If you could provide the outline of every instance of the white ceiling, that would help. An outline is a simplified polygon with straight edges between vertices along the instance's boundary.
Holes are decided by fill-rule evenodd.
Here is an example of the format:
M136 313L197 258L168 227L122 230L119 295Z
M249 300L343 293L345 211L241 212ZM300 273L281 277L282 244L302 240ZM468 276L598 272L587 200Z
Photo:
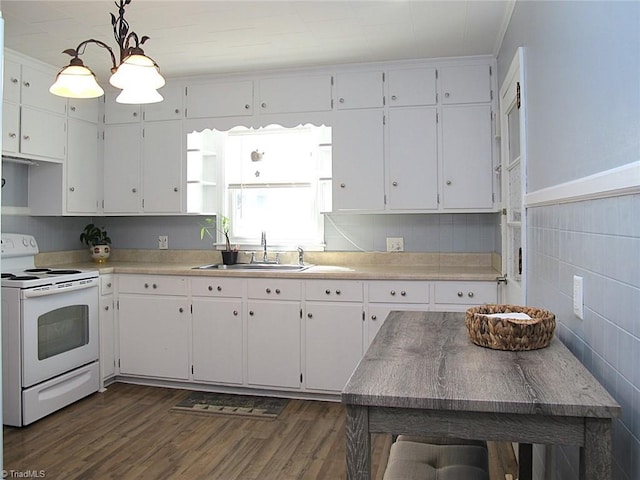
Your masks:
M125 18L138 35L151 37L144 45L145 52L157 61L164 76L170 77L215 73L226 73L351 63L483 54L496 54L515 1L455 0L436 1L426 0L249 1L239 0L134 0L126 9ZM76 48L81 41L91 38L101 40L117 50L111 27L110 13L118 13L113 0L0 0L0 6L5 22L5 46L60 68L67 64L70 57L60 52L69 48ZM106 80L110 63L107 53L90 44L82 58L101 80Z

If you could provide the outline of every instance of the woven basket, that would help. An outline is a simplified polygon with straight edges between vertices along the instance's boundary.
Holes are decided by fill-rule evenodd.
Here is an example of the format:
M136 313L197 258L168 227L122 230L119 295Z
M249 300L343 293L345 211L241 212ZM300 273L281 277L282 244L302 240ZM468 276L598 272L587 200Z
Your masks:
M547 347L553 337L555 328L555 315L549 311L543 309L531 307L510 305L485 305L471 308L466 311L466 325L471 341L477 345L493 349L514 351L533 350ZM489 317L486 315L498 313L510 313L513 312L526 313L532 320L525 320Z

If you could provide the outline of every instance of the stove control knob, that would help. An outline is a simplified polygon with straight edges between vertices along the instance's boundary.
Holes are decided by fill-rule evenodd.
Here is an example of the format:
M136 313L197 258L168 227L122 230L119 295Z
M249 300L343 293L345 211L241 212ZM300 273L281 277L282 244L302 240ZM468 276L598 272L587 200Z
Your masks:
M27 237L24 237L23 240L23 244L26 248L29 245L29 241Z
M36 247L36 244L35 239L31 239L30 242L31 247Z

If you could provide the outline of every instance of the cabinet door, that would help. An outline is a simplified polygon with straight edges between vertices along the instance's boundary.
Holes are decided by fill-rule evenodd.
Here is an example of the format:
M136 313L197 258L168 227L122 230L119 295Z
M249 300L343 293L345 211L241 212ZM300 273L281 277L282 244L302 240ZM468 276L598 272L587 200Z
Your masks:
M259 81L259 113L289 113L313 111L326 111L331 110L331 75L319 75L317 76L299 76L284 78L263 79Z
M336 109L367 108L375 107L379 108L383 107L383 72L375 71L377 72L359 72L341 73L336 76L336 94L337 100Z
M23 64L22 68L21 105L27 106L45 110L62 115L66 114L67 103L67 99L50 93L49 89L55 78L55 72L36 69Z
M5 58L4 60L3 79L3 100L9 101L16 104L20 104L21 78L21 66L19 63L11 61Z
M69 118L73 118L83 120L88 122L97 123L99 122L99 99L95 98L89 99L69 99Z
M491 78L489 65L478 65L476 66L459 66L447 67L440 69L440 79L442 100L442 104L485 103L491 101Z
M491 120L491 107L486 105L444 107L442 111L442 167L444 184L442 188L442 206L446 209L490 209L493 205L493 186Z
M104 133L104 213L126 213L139 212L141 208L141 195L140 191L141 177L140 167L141 131L139 125L106 125Z
M187 90L186 103L186 112L187 118L195 118L218 117L252 115L253 111L253 81L242 81L240 82L219 83L198 85L190 85Z
M144 127L143 136L143 179L144 211L152 213L180 213L183 188L183 178L182 143L183 139L181 121L166 121L164 122L147 122Z
M17 104L6 102L3 102L2 119L2 130L3 134L2 143L2 151L9 153L18 153L20 145L20 108Z
M202 381L237 384L243 384L243 350L242 303L240 299L194 299L192 303L193 313L193 380Z
M101 377L103 380L111 377L115 375L115 318L113 309L114 303L114 299L112 294L108 295L104 295L100 297L100 312L99 316L100 326L100 361Z
M189 376L189 306L186 298L177 298L156 296L148 297L141 296L119 295L119 314L120 372L125 374L188 380Z
M247 330L247 360L248 384L284 388L300 388L301 384L300 348L301 334L300 321L300 302L264 301L248 301Z
M116 99L120 92L106 91L104 97L105 106L104 113L104 123L107 124L135 123L140 122L141 118L140 105L124 104L116 103Z
M438 188L438 159L436 109L432 108L390 109L388 126L389 138L389 162L388 209L393 210L435 210L438 206L437 200Z
M392 70L388 72L387 82L388 88L388 103L389 107L405 106L436 105L436 68L413 68L411 69Z
M332 133L332 162L333 170L332 191L333 211L347 210L365 210L380 211L384 209L384 194L383 113L379 110L345 110L336 113L336 120Z
M66 118L60 115L54 114L41 110L34 109L30 107L21 106L21 120L20 151L24 154L45 157L60 160L64 160L66 152Z
M307 389L314 389L338 392L342 390L362 356L363 352L363 330L362 305L327 302L306 302L305 333L305 354L306 364L305 385Z
M184 91L183 87L177 86L165 86L158 91L163 97L163 101L158 103L148 104L144 106L144 120L148 121L165 120L174 120L184 118L183 95Z
M69 118L68 123L68 148L66 178L66 210L70 213L96 213L98 209L98 129L96 124L80 120Z

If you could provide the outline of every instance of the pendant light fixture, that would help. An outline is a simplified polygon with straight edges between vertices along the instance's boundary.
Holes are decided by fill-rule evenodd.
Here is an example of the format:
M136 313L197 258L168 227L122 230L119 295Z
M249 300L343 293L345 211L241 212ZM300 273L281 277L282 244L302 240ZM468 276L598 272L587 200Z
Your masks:
M70 63L59 72L54 83L49 90L52 94L69 98L94 98L103 95L104 91L97 82L95 74L85 66L80 58L89 44L94 44L108 51L112 62L110 84L122 90L116 99L117 103L142 104L161 102L163 98L157 90L165 85L165 80L159 72L159 68L153 59L145 55L141 47L149 37L145 36L139 38L135 32L129 30L129 23L124 19L125 7L133 0L119 0L116 4L119 8L118 17L111 13L111 22L115 39L119 47L120 62L116 64L116 58L112 49L102 41L91 39L81 42L76 49L69 49L62 51L72 57Z

